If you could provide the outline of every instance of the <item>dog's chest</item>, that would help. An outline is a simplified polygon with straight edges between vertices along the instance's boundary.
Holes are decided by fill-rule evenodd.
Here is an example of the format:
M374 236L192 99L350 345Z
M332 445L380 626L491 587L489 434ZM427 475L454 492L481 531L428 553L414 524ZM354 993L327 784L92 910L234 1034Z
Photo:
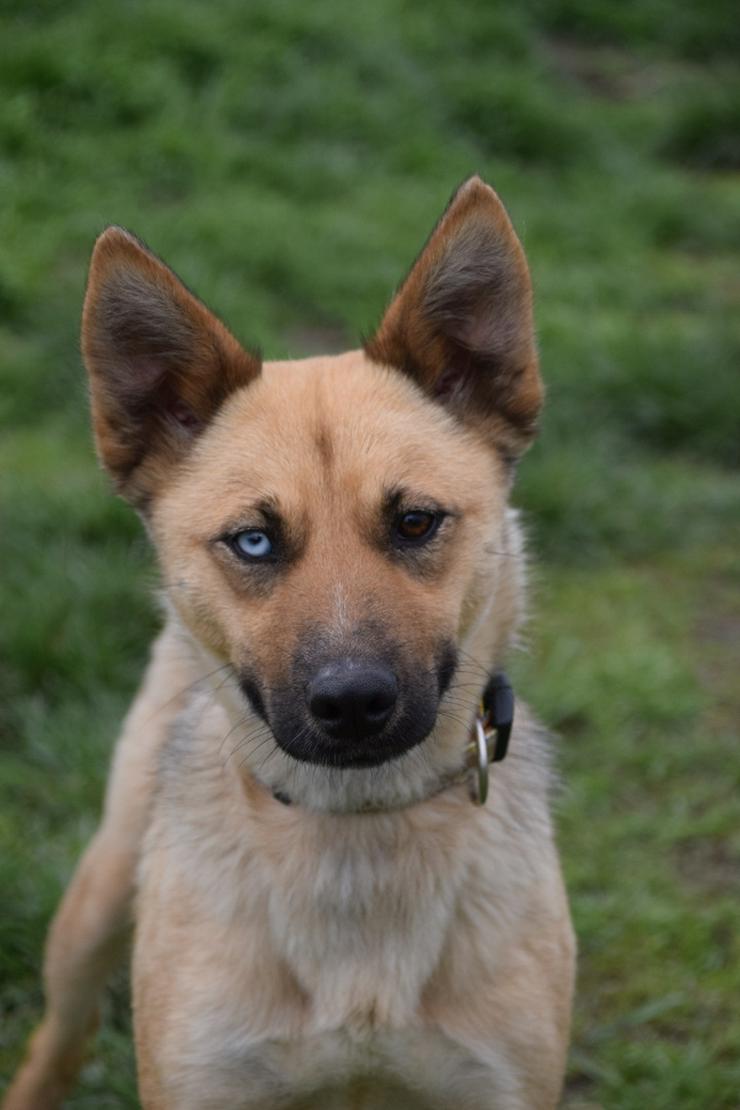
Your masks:
M183 989L177 1031L170 1043L172 1073L206 1076L223 1087L220 1106L253 1105L240 1100L239 1090L255 1092L255 1106L270 1105L278 1090L287 1107L384 1107L401 1104L409 1110L439 1105L419 1088L422 1073L427 1090L445 1089L447 1072L463 1067L467 1054L424 1022L424 994L440 962L468 866L441 821L422 830L390 820L366 819L315 823L299 821L301 836L292 835L287 814L279 837L273 834L258 843L246 843L196 866L198 876L209 875L222 901L203 888L193 917L210 916L209 935L222 957L216 966L206 950L191 948L190 974L180 979ZM220 920L214 932L214 911Z
M397 826L358 828L348 821L339 825L338 836L322 833L317 844L298 844L273 865L265 877L270 936L275 948L312 1002L312 1023L316 1031L349 1027L383 1028L407 1024L415 1015L423 989L438 962L451 920L464 867L455 876L442 864L440 844L409 833L403 844Z

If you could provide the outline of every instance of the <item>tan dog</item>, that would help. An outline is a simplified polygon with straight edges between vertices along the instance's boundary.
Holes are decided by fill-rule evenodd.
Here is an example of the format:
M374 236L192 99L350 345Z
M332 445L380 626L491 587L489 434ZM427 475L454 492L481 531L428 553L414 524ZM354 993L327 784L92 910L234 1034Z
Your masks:
M480 736L479 699L511 643L522 609L522 540L507 501L516 459L533 437L541 402L528 271L522 250L496 193L475 177L461 186L366 348L337 356L260 365L143 245L121 229L109 228L95 245L82 334L98 450L119 491L140 510L158 552L166 590L167 622L116 751L102 826L78 869L51 930L46 961L47 1013L4 1104L6 1110L47 1110L58 1105L79 1065L100 989L126 935L137 886L133 994L141 1100L146 1110L414 1110L545 1110L558 1102L568 1041L574 962L574 941L548 811L548 758L542 732L519 704L508 759L495 765L488 805L472 805L465 780L470 735Z

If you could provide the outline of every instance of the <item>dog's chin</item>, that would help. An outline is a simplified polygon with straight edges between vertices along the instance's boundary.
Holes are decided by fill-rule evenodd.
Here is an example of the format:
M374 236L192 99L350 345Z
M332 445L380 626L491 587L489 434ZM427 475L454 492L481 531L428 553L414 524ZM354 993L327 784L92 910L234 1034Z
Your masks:
M284 753L299 762L327 768L348 769L363 769L377 767L397 760L420 744L431 734L436 715L430 720L389 729L376 736L362 739L334 739L317 731L302 730L296 733L273 728L273 733L278 745Z

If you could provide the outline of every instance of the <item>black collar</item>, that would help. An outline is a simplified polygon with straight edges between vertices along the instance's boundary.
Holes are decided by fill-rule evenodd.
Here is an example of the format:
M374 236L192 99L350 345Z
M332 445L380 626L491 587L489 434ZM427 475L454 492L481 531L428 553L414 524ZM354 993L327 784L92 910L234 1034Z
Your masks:
M503 760L506 756L513 723L514 711L514 694L512 686L504 672L497 672L492 675L483 691L481 702L484 730L496 733L495 744L490 762L494 763Z

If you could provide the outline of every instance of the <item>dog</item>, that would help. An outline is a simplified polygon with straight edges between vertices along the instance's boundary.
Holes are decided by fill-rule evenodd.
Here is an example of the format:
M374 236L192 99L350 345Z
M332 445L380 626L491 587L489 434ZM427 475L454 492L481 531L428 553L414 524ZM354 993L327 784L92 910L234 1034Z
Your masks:
M548 807L550 778L547 736L519 701L506 760L511 704L501 668L523 614L524 566L520 528L508 502L516 461L535 435L542 399L527 260L494 189L475 176L460 186L364 348L337 355L261 364L143 243L121 228L108 228L94 246L81 331L98 453L118 492L138 510L156 549L163 576L166 622L115 751L102 824L80 864L50 931L45 964L47 1011L3 1105L6 1110L48 1110L59 1105L79 1069L105 977L120 957L135 917L132 988L139 1091L144 1110L546 1110L559 1102L569 1037L576 947Z

